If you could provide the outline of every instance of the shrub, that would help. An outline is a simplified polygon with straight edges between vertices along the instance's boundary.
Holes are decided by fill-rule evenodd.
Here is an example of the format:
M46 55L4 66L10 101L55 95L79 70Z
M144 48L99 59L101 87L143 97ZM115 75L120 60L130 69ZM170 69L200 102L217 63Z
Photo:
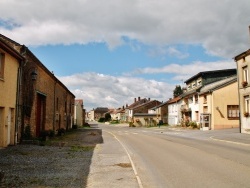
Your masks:
M198 128L198 126L196 122L191 121L190 123L189 121L189 125L193 128Z
M49 130L48 132L48 136L52 138L53 137L55 136L55 131L53 130Z
M100 117L102 118L99 118L98 122L105 122L105 118L104 117Z
M86 122L86 124L85 122L83 126L86 127L90 127L89 123Z
M129 127L134 127L136 126L132 123L134 122L129 122Z
M49 131L47 130L42 130L40 133L40 137L42 141L46 141L46 137L49 136Z
M64 134L65 134L65 129L64 128L60 128L59 130L58 128L58 136L60 136Z
M30 126L28 124L25 128L23 135L23 139L28 140L30 140L32 138Z

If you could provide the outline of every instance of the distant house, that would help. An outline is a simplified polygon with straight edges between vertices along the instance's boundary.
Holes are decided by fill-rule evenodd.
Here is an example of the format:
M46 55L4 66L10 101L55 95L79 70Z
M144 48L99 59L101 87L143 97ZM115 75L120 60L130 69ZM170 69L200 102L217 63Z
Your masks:
M164 123L168 123L168 102L166 102L159 104L160 105L154 107L150 109L149 109L148 113L151 114L156 114L157 120L157 122L162 121Z
M137 98L134 98L134 103L130 104L131 105L126 105L125 112L126 122L130 122L133 121L133 111L132 109L137 106L147 102L149 100L145 98L143 99L142 100L139 96L137 101Z
M157 114L148 114L148 110L161 104L162 103L156 100L148 100L148 101L142 104L129 109L129 113L130 117L134 123L135 126L145 126L149 125L152 120L154 125L155 123L155 125L160 122L159 121ZM140 115L140 118L148 118L150 115L150 118L148 119L143 119L146 120L144 124L139 122L137 120ZM156 118L153 118L154 117Z
M183 93L180 97L182 98L182 102L181 107L182 117L184 121L190 121L199 122L199 116L200 118L199 109L199 95L200 89L204 86L217 81L236 75L236 69L226 69L224 70L218 70L201 72L197 74L185 81L186 85L186 92Z
M12 48L4 41L0 39L0 147L5 147L9 145L13 145L17 143L18 136L18 127L19 125L15 115L18 114L18 106L19 102L18 99L18 95L20 95L20 75L21 77L20 70L22 65L23 67L24 59L17 51Z
M241 133L245 133L250 134L250 73L250 49L248 49L248 50L234 57L235 62L236 62L238 73L237 77L238 79L238 86L240 110L240 129Z
M94 120L98 121L100 118L105 116L105 113L109 112L109 109L106 107L97 107L97 108L93 110L94 118Z
M209 84L202 87L199 93L199 97L200 127L203 130L209 130L209 129L213 130L217 129L234 128L239 127L239 104L238 93L237 89L238 89L237 75L215 82Z
M171 99L167 102L168 108L168 124L171 125L177 125L181 123L181 115L180 111L182 102L180 96L176 97L172 99Z
M83 101L82 99L76 99L74 105L74 112L75 110L74 119L74 124L78 126L83 126L85 122L85 112L84 108Z

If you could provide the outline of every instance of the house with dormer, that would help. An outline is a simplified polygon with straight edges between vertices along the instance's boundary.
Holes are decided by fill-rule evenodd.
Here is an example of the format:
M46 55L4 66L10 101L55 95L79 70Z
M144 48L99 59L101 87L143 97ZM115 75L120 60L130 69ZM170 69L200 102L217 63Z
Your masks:
M202 87L204 87L204 86L223 79L236 75L236 69L226 69L222 70L217 70L200 72L185 81L186 87L186 91L180 96L182 99L181 106L180 110L182 114L182 118L184 122L189 121L199 122L200 118L199 105L200 101L199 100L199 93Z

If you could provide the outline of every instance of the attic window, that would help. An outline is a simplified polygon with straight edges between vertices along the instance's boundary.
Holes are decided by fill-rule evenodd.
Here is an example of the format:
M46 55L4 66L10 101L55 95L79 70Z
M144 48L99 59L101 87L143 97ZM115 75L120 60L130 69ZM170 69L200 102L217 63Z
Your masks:
M201 84L201 80L198 80L197 82L197 86L200 86Z

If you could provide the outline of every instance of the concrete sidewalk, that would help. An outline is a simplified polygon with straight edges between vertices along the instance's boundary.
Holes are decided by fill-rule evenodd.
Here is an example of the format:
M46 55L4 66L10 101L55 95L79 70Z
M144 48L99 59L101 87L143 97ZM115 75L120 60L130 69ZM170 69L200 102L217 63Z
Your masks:
M90 171L87 182L87 188L115 188L120 187L129 188L133 187L134 188L139 187L136 177L134 172L129 158L126 152L122 146L116 138L111 134L107 132L103 131L103 140L104 140L103 144L97 144L93 154L92 161L90 167Z

